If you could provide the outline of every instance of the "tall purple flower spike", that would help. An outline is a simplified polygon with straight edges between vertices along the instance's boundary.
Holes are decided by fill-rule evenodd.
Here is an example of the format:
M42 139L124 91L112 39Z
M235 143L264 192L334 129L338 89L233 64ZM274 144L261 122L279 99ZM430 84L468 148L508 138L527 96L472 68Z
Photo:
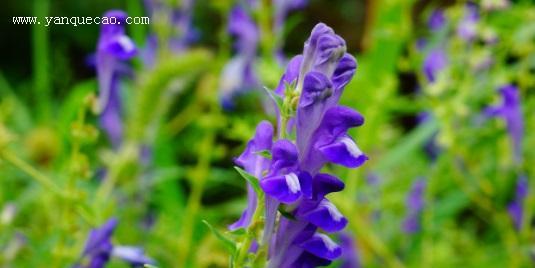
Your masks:
M524 175L522 175L518 178L515 193L515 197L513 201L508 205L508 212L511 217L516 228L519 230L522 228L523 219L525 214L523 213L525 200L528 194L529 190L527 177Z
M221 103L224 109L230 110L234 108L234 98L241 93L248 90L259 86L259 81L253 68L256 55L259 38L259 32L257 26L245 8L240 5L236 5L231 11L229 15L228 30L229 34L236 37L235 49L237 54L226 64L222 73L220 85L220 94Z
M423 70L427 80L431 83L435 82L439 73L447 66L448 62L446 54L442 48L435 48L430 51L427 55L424 61L423 66Z
M271 150L272 146L273 132L274 132L273 127L269 122L264 121L258 124L254 138L249 141L244 152L234 161L237 165L245 169L244 170L258 178L263 178L263 172L269 168L270 161L258 153L265 150ZM252 217L257 206L257 196L251 185L248 184L247 190L247 198L248 202L247 207L238 221L229 226L229 230L235 230L241 228L245 228L250 225Z
M457 35L462 39L466 41L472 41L476 37L477 31L477 23L479 20L479 9L474 3L469 3L465 5L464 15L457 27Z
M421 214L424 208L424 192L426 187L426 183L424 179L417 179L414 183L407 197L406 203L407 209L407 214L403 224L403 229L407 234L415 233L419 231L421 227L420 220L421 222Z
M315 267L328 264L340 257L342 249L327 234L339 232L347 225L348 221L327 197L329 193L341 191L344 187L344 183L334 176L320 172L323 167L330 163L354 168L363 164L368 159L356 145L355 140L348 135L348 129L364 124L363 116L350 108L337 105L346 84L350 81L356 70L356 60L346 52L345 41L329 27L322 23L312 29L312 34L305 44L303 55L299 55L291 59L275 93L284 97L285 84L293 85L293 90L300 95L296 103L296 114L287 121L294 122L285 127L289 133L295 131L295 141L282 138L274 142L271 151L271 162L266 171L259 173L257 169L252 171L266 176L258 176L260 185L266 196L266 208L264 236L259 246L269 244L269 268L307 267ZM240 156L238 164L245 168L258 165L257 159ZM277 208L284 210L293 218L277 217ZM242 155L249 155L251 142ZM280 223L275 224L278 218Z
M485 109L484 114L489 117L501 117L505 122L507 126L507 130L511 139L511 142L513 150L514 160L518 163L522 161L522 145L524 133L524 124L522 114L520 95L518 88L513 85L504 85L499 90L502 97L502 103L497 106L492 106Z
M96 53L96 65L99 88L99 109L101 110L100 123L112 144L116 149L121 142L123 137L123 130L121 114L122 107L120 97L119 76L128 72L128 69L123 62L130 59L136 55L137 51L136 47L132 40L125 34L125 28L127 15L124 11L113 10L107 12L103 17L116 18L117 24L110 24L102 25Z

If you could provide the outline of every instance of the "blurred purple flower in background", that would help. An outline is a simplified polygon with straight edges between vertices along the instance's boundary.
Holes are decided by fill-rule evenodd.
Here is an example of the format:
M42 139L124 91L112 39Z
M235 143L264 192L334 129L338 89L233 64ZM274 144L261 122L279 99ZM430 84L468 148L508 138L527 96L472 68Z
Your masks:
M437 78L439 72L443 70L447 66L448 62L447 57L445 51L441 48L434 48L429 52L424 60L423 67L423 71L428 81L431 83L435 82Z
M99 96L100 124L111 142L114 148L118 147L122 141L123 137L122 109L119 82L120 84L119 76L123 75L128 72L128 67L123 63L136 55L137 51L136 47L132 40L125 34L125 28L127 15L124 11L114 10L106 13L103 17L116 18L118 24L103 24L101 27L100 35L97 47L96 60L96 65L99 87Z
M223 108L228 110L234 108L234 98L239 94L251 89L259 87L260 83L254 70L254 66L259 38L258 27L242 5L237 5L231 11L229 15L228 32L236 38L235 46L236 54L226 65L222 73L220 85L220 98Z
M465 6L464 15L457 27L457 35L462 39L466 41L472 41L476 37L477 31L477 23L479 20L479 9L476 4L471 3L467 3Z
M78 268L101 268L105 267L106 263L109 261L113 247L111 240L111 236L112 236L117 224L117 220L113 218L109 220L99 228L93 229L91 230L82 255L82 260L74 267Z
M308 4L308 0L273 0L274 10L274 32L277 37L277 41L275 47L275 52L277 57L283 58L282 51L284 28L285 22L288 15L291 11L304 8Z
M524 132L524 124L522 114L520 95L518 88L513 85L504 85L499 90L502 97L502 103L497 106L492 106L485 109L484 114L489 117L500 117L505 121L513 149L514 159L517 162L521 162L522 158L522 144Z
M522 175L518 177L515 193L515 197L513 201L508 205L508 212L511 217L516 228L519 230L522 228L522 225L524 213L523 214L525 200L529 192L527 176Z
M358 249L356 242L350 234L346 232L341 232L339 238L340 236L340 245L342 249L341 263L340 268L360 268L362 267L359 254Z
M428 26L431 31L439 31L445 25L446 21L446 19L443 11L439 9L435 9L431 14L428 20Z
M153 0L144 0L143 2L149 16L153 19L161 17L167 18L168 16L170 21L168 23L171 27L171 34L166 45L173 53L181 53L198 40L199 36L199 31L192 25L193 17L193 10L195 2L194 0L184 0L180 2L180 7L172 6L163 1ZM157 51L160 46L157 36L154 34L150 34L147 38L145 46L142 52L142 57L143 61L147 67L152 67L155 63Z
M113 218L102 225L101 227L91 230L87 239L84 250L80 259L74 267L77 268L104 268L107 264L112 256L117 257L128 263L133 267L143 267L144 264L153 264L154 262L151 258L147 257L142 249L138 247L126 246L113 246L111 239L114 231L118 223L117 219Z
M272 159L265 176L259 177L261 189L266 193L266 221L262 244L269 243L269 267L315 267L319 265L326 265L341 255L343 249L324 233L333 233L342 230L347 224L347 220L326 197L329 193L341 191L344 187L344 183L334 176L319 172L325 164L331 163L354 168L363 164L367 159L347 132L349 128L360 126L365 122L362 115L348 107L340 106L338 102L346 84L350 81L356 70L356 60L346 52L345 41L329 27L321 23L312 29L312 34L305 44L303 55L296 56L290 61L275 93L284 97L284 85L294 85L293 92L301 95L296 101L297 111L289 119L295 123L284 126L279 125L279 136L284 137L285 128L295 128L296 134L295 142L282 138L273 143L271 150ZM281 217L278 225L275 224L278 207L296 219ZM258 162L248 157L240 166L258 166ZM284 116L283 111L278 112L279 117ZM279 122L286 121L279 118Z
M420 178L415 181L412 186L410 191L407 196L406 203L407 211L405 219L403 223L403 230L407 233L412 234L420 231L421 227L421 214L424 208L424 192L426 187L426 183L424 179Z

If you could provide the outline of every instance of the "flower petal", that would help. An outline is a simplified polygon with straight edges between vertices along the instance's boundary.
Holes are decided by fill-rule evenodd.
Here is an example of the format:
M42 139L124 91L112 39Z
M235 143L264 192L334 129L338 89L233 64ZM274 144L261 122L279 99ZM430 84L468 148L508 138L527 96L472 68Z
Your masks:
M329 260L333 260L337 258L341 255L341 248L335 243L325 234L316 233L308 240L299 245L308 252L318 257L323 258Z
M344 189L345 185L341 180L336 177L329 174L320 173L314 176L313 183L313 195L315 199L322 199L326 195L333 192L338 192Z
M334 163L351 168L355 168L361 166L364 162L368 160L368 157L364 154L362 152L355 143L349 136L342 136L333 143L326 145L320 147L319 149L325 158Z
M300 217L310 222L316 226L330 233L339 231L345 228L348 222L347 220L334 205L328 199L324 199L312 210L307 212L303 215L300 215Z
M260 181L260 185L264 192L269 195L281 202L287 204L292 203L296 201L303 195L308 198L310 198L312 193L312 180L311 175L305 172L302 172L298 174L292 172L285 175L278 175L265 178Z

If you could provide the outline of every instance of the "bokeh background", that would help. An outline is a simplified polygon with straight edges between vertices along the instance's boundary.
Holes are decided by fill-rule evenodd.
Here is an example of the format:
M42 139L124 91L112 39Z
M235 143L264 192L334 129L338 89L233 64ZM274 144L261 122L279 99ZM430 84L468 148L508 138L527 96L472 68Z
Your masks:
M31 1L6 1L0 10L0 108L0 267L69 267L80 260L89 231L113 217L119 220L112 243L140 247L160 267L228 267L228 252L203 221L224 233L227 225L235 221L245 206L245 182L234 169L233 159L240 154L259 120L277 121L266 107L266 95L262 87L275 88L284 70L284 59L302 53L303 45L315 23L325 22L347 41L347 50L359 61L356 76L346 88L341 102L363 113L366 123L351 133L370 160L360 168L353 170L332 166L328 169L345 181L347 189L331 198L350 222L345 232L355 242L350 253L358 258L351 267L534 267L535 251L533 177L535 173L535 135L535 4L528 0L435 1L383 0L312 0L288 13L282 33L273 30L274 5L269 1L198 0L187 10L180 1L161 1L151 9L145 1L71 1L37 0ZM122 123L125 131L121 146L113 146L93 110L99 92L94 57L100 32L98 25L13 25L12 16L100 16L110 9L122 9L132 16L150 16L151 25L130 25L125 29L138 48L138 54L128 62L129 71L121 80ZM253 66L261 84L234 95L232 108L224 104L223 85L233 78L223 70L238 53L233 45L236 39L227 32L228 14L236 4L247 5L260 30L260 40ZM175 12L184 17L188 12L195 37L176 50L172 38L185 38L184 29L171 22ZM516 100L505 101L504 112L489 115L490 107L500 107L503 101L499 89L505 86L515 87ZM128 263L113 257L107 267L129 267ZM442 13L440 27L433 26L433 15L438 11ZM478 18L467 19L473 6ZM469 39L462 35L463 27L471 32ZM343 259L330 266L341 267ZM155 37L161 45L151 46Z

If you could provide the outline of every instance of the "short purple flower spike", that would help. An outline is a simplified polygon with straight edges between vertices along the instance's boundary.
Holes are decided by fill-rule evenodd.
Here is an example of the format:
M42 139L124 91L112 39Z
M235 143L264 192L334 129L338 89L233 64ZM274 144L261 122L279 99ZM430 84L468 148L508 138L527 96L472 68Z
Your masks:
M228 62L223 71L220 84L220 97L223 108L231 111L234 107L234 98L241 93L260 86L259 80L256 75L254 68L254 63L256 56L257 48L259 40L259 33L258 28L246 9L242 5L237 5L231 11L229 15L228 29L228 33L236 37L236 41L235 45L236 51L236 55Z
M154 264L153 260L145 255L143 250L139 247L125 246L113 246L111 239L114 231L118 223L117 219L113 218L102 225L101 227L91 230L83 252L81 257L77 264L75 264L73 268L104 268L107 264L112 256L119 258L128 263L134 267L141 267L145 264Z
M513 147L514 160L518 163L522 161L522 145L524 133L524 126L519 89L513 85L504 85L499 90L502 97L502 101L501 105L489 107L485 109L484 114L489 117L501 117L506 123L508 132L511 139L512 149Z
M439 31L445 25L446 21L446 19L443 11L439 9L435 10L434 10L429 18L428 22L428 26L431 31Z
M119 10L113 10L106 13L104 17L115 19L109 21L116 21L116 24L102 24L96 54L96 65L99 87L99 108L101 112L100 119L100 124L106 133L114 148L119 146L123 138L122 108L120 92L120 81L119 77L129 73L129 69L123 62L129 60L137 54L137 50L135 45L131 39L125 34L125 29L127 14Z
M76 268L103 268L109 260L113 249L113 246L111 242L111 237L117 224L117 219L110 219L103 225L99 228L91 230L83 252L82 254L82 258L87 260L81 263L87 263L87 265L83 265L79 264L75 265Z
M466 41L472 41L476 37L477 31L477 23L479 20L479 9L474 3L469 3L465 5L464 17L461 20L457 27L457 35L462 39Z
M406 203L407 209L407 214L403 226L403 230L407 233L417 233L420 229L420 223L421 213L424 208L424 194L426 183L424 179L417 179L414 183L407 197Z
M508 205L508 212L511 217L516 228L519 230L523 227L522 226L524 215L523 210L524 212L524 206L525 200L528 194L529 190L527 176L522 175L518 178L515 193L515 197L513 201Z
M443 49L439 48L435 48L429 52L424 61L423 66L423 70L427 80L431 83L435 82L439 73L447 66L448 62L446 54Z

